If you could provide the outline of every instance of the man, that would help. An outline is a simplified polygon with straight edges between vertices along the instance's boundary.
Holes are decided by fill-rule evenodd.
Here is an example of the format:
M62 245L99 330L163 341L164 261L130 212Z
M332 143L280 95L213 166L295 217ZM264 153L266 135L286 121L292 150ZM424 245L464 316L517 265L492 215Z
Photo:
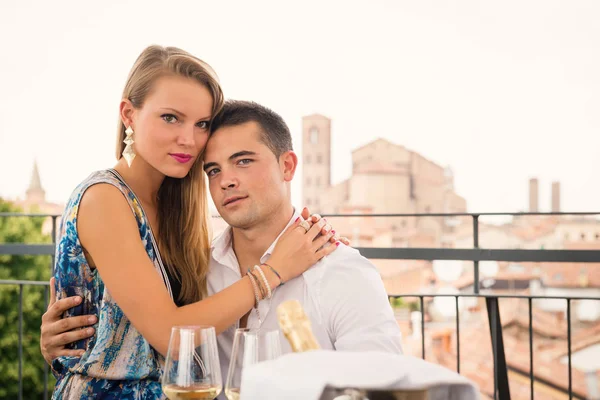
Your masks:
M213 294L236 282L254 265L267 263L278 237L300 214L294 210L291 201L291 185L298 163L288 127L280 116L267 108L251 102L229 101L213 123L211 137L206 147L204 167L213 201L220 215L230 225L213 243L208 279L208 293ZM401 353L401 335L377 269L355 249L341 245L338 249L320 261L301 276L289 281L275 290L272 299L260 301L258 312L253 310L232 327L220 334L218 338L220 357L225 380L235 332L237 327L260 328L266 330L278 329L276 309L280 303L292 299L300 301L311 321L314 333L322 348L349 351L361 351L374 350ZM86 331L68 331L73 328L89 325L88 316L57 321L64 308L72 307L71 299L64 299L47 312L42 327L41 347L46 361L69 352L62 345L89 335ZM282 352L291 352L290 347L282 335Z

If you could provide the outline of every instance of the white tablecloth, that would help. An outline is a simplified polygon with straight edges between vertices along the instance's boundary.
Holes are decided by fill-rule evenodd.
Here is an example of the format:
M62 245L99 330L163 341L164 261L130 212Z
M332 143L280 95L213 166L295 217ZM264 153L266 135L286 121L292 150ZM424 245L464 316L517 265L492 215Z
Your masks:
M324 389L328 385L335 387L350 387L362 389L412 389L435 388L430 394L431 400L479 400L479 390L471 381L451 370L415 357L379 352L341 352L322 350L302 353L289 353L275 360L259 363L248 368L243 372L241 400L260 400L319 400Z

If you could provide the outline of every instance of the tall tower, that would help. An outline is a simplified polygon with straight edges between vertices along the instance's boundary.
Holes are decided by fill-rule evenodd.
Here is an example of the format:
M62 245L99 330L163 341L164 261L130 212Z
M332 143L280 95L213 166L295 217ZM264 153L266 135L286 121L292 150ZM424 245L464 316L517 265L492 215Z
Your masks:
M532 178L529 182L529 212L537 212L539 211L538 204L538 179L536 178Z
M552 183L551 190L551 211L554 212L560 212L560 182L556 181Z
M34 204L38 205L45 202L45 192L41 184L41 181L38 169L37 161L34 161L33 169L31 178L29 186L26 192L26 203L30 205Z
M322 212L321 204L322 202L321 197L326 189L331 186L330 169L331 171L331 120L323 115L315 114L303 117L302 125L303 147L303 158L302 162L303 174L303 206L307 206L313 212Z

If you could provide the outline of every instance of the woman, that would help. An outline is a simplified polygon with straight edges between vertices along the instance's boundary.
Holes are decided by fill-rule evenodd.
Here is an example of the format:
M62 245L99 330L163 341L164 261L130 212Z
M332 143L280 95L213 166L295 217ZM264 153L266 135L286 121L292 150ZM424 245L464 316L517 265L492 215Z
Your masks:
M206 298L206 278L210 250L206 186L202 170L202 153L208 138L211 119L221 108L223 96L214 72L208 65L180 49L151 46L142 52L130 72L121 100L117 150L118 164L112 169L93 173L75 189L66 207L57 248L55 274L57 297L81 296L84 301L69 314L100 316L95 335L77 344L83 355L58 357L52 364L58 380L52 398L163 398L159 381L163 357L167 350L171 327L175 325L213 325L219 334L246 314L268 293L284 282L301 274L319 259L333 251L337 246L320 247L333 237L328 229L322 237L322 224L293 223L280 238L267 265L259 265L261 272L250 273L241 280L216 295ZM312 240L298 240L306 234Z

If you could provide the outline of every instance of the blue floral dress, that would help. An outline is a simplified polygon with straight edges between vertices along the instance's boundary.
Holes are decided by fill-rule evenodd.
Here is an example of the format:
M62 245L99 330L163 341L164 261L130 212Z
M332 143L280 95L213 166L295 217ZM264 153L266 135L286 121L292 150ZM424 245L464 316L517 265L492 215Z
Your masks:
M172 297L171 287L154 238L141 205L133 192L115 170L106 170L93 173L77 187L71 196L64 212L56 252L55 271L57 299L78 295L84 299L79 306L72 309L64 316L73 316L90 314L98 316L95 333L91 338L74 343L71 348L86 350L82 357L58 357L51 363L57 380L52 399L165 399L160 382L164 359L134 327L106 289L97 270L89 265L78 236L77 217L80 200L87 189L96 184L109 184L118 188L127 200L136 218L140 236L149 257L153 262L157 271L162 277Z

